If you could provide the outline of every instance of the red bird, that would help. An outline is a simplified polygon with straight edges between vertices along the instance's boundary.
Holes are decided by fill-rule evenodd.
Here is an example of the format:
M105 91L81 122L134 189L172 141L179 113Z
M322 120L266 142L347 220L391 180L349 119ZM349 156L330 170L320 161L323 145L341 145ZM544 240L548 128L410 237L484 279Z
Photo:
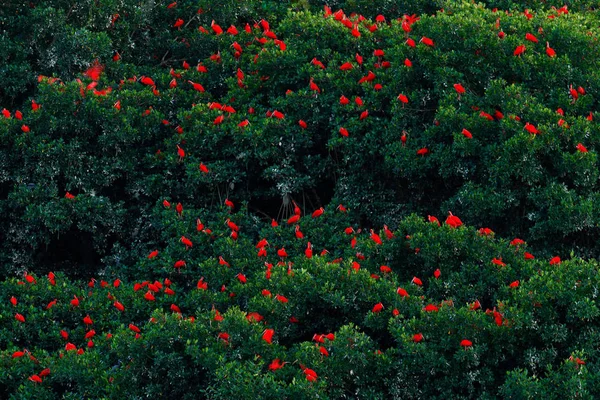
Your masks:
M530 33L526 33L525 38L525 39L534 43L538 43L538 39L532 34Z
M301 214L301 210L300 208L294 200L292 200L294 207L294 214L300 216Z
M237 29L234 25L232 25L227 29L227 33L228 33L234 36L237 35L238 35L239 31Z
M536 135L540 133L539 131L534 125L527 122L524 127L524 129L528 131L531 135L532 134Z
M283 119L284 118L284 114L276 110L274 112L273 110L272 117L279 119Z
M462 94L466 93L465 88L462 86L463 85L458 83L453 85L456 91L459 95Z
M522 245L526 243L525 241L519 238L514 238L510 243L511 246L517 246Z
M507 266L505 265L507 264L502 261L502 257L498 258L494 258L492 259L492 263L501 267Z
M373 229L371 229L370 232L370 237L373 241L374 242L378 245L382 245L382 241L379 235L375 233Z
M470 340L464 339L460 342L460 346L464 347L467 348L465 347L470 347L472 346L472 342Z
M151 78L143 76L142 78L141 76L140 82L145 85L150 86L155 86L155 83Z
M283 247L277 251L277 255L282 258L284 258L288 257L288 255L285 249Z
M286 362L282 363L280 359L275 359L269 364L268 369L271 371L275 371L281 368L283 368L284 364L286 364Z
M556 53L554 49L550 47L549 42L547 42L546 51L546 55L547 53L548 57L552 57L551 58L556 56Z
M520 56L524 53L526 49L525 45L518 45L514 51L514 56Z
M179 260L175 262L174 267L175 268L179 271L179 269L185 266L186 266L186 262L183 260Z
M263 316L256 312L250 312L246 317L247 320L252 323L259 322L263 320L264 318Z
M477 300L468 306L471 311L476 311L476 310L481 308L481 304L479 300Z
M453 228L457 228L461 226L462 225L462 221L457 217L455 216L450 212L449 211L449 215L446 220L445 223Z
M100 77L104 67L98 63L97 59L93 66L86 70L84 74L94 81L98 81Z
M224 115L220 115L218 116L217 116L213 122L214 125L220 125L224 120Z
M260 240L255 247L256 248L258 249L263 248L269 245L268 241L264 238Z
M173 26L176 28L179 28L184 25L184 20L180 18L178 19L177 19Z
M578 99L578 93L576 89L575 90L571 84L569 90L571 96L573 100L573 102Z
M315 82L314 84L313 78L311 78L309 84L309 86L312 91L317 91L315 92L321 93L321 91L317 84Z
M184 236L182 236L180 240L186 247L186 249L190 247L193 247L193 244L190 239L189 239Z
M339 131L339 132L342 136L347 137L349 136L349 133L347 129L343 127L341 127Z
M340 66L340 70L345 71L352 70L353 68L353 67L352 63L348 62L346 62Z
M272 344L272 339L274 334L274 330L272 329L267 329L263 332L262 339L269 344Z
M243 81L245 77L245 76L243 72L240 68L238 68L236 73L237 79ZM241 47L240 48L241 50Z
M581 143L578 143L576 147L579 152L583 153L587 153L588 151L586 147Z
M383 228L387 239L390 240L394 238L394 234L393 233L386 224Z
M201 84L193 82L194 81L188 80L188 84L189 83L192 85L193 89L199 92L205 92L205 90L203 86Z
M226 222L227 226L233 231L237 232L239 231L239 227L229 219L227 219Z
M216 24L214 20L212 20L211 25L212 30L213 30L216 35L221 35L223 32L222 28L217 24Z
M204 278L201 278L197 283L197 289L202 290L207 290L208 286L207 282L204 281Z
M313 256L312 245L309 241L305 250L305 254L306 258L310 259Z
M427 46L432 47L434 46L434 43L432 39L426 37L422 37L420 41L421 42Z
M322 207L312 213L312 218L316 218L322 216L324 212L324 208Z
M313 58L313 61L312 59L311 64L315 65L321 68L321 69L325 69L325 67L322 62L317 59L318 58Z
M317 380L317 374L314 370L301 366L302 369L308 381L313 382Z
M461 132L466 138L471 139L474 137L472 135L471 132L466 129L463 128L462 132Z
M561 261L560 257L556 256L552 258L551 257L550 263L549 261L550 265L557 265L561 263Z
M227 267L229 267L229 263L222 257L224 256L219 256L219 265L223 265Z
M12 354L12 358L19 358L24 356L25 354L25 352L21 351L17 351Z
M276 298L276 300L282 303L287 303L288 301L288 300L285 296L278 294L277 294L275 298Z
M177 146L177 153L179 157L179 160L182 161L185 156L185 152L178 144Z

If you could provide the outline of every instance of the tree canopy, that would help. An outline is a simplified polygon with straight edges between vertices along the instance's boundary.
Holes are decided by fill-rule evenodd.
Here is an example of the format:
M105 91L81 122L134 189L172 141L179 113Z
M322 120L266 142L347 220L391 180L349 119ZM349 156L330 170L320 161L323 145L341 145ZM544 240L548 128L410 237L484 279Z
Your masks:
M598 94L600 89L599 2L574 0L552 5L544 1L381 0L215 1L50 0L35 2L13 1L0 9L0 272L0 371L0 398L275 398L523 398L598 398L597 304L600 209Z

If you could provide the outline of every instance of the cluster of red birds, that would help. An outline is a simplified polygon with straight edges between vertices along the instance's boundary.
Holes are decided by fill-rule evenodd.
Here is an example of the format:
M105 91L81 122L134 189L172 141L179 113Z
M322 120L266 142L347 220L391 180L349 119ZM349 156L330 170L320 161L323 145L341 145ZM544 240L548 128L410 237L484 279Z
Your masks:
M347 17L341 9L335 13L326 5L324 18L331 17L348 29L353 37L361 38L361 30L376 31L387 21L380 14L373 25L362 17ZM175 294L169 279L161 281L134 283L133 288L134 292L143 291L145 301L155 301L159 292L171 296ZM271 41L282 51L286 50L286 45L271 29L267 21L263 20L253 26L247 23L243 29L248 34L254 33L254 29L262 29L263 37L254 40L262 45ZM104 68L97 62L84 73L93 82L85 86L80 80L82 96L88 91L99 97L109 95L112 89L97 90L97 86ZM223 112L214 120L213 125L224 124L229 117L237 112L232 106L211 102L208 108ZM293 227L297 239L304 239L305 235L298 224L302 216L300 207L294 202L294 214L285 222ZM415 40L409 37L413 25L420 19L416 16L405 15L400 21L407 36L406 44L411 47L417 46ZM94 322L89 314L81 319L86 328L85 338L88 349L94 347L94 338L97 333L93 328ZM323 356L329 356L328 349L323 345L336 339L333 333L314 335L313 339ZM338 66L342 72L364 67L365 59L357 53L352 61L347 61ZM372 53L376 59L372 69L388 68L392 65L385 58L385 49L377 49ZM224 31L214 20L209 28L214 35L228 34L235 38L240 32L232 25ZM377 74L369 70L357 83L373 85L373 90L379 90L383 87L377 82ZM149 76L129 78L151 88L156 96L160 95L155 81ZM257 257L266 258L270 242L264 237L256 245ZM292 262L285 262L289 256L284 247L277 249L280 265L288 266L288 273L292 275ZM450 212L444 223L454 229L463 225L461 219ZM229 227L231 239L237 240L241 228L228 218L224 223ZM301 369L308 381L316 381L319 375L313 370L301 364ZM172 77L169 88L178 87L183 74L172 69L170 73ZM272 344L276 331L266 327L261 337L266 343ZM495 308L486 312L491 315L499 326L507 322ZM498 109L493 115L481 111L480 116L489 120L499 120L505 117ZM573 102L586 93L582 87L575 89L571 86L569 92ZM369 237L378 247L384 244L383 238L371 228ZM348 226L343 233L352 237L350 245L354 250L357 240L354 228ZM108 299L118 311L125 312L126 306L110 294ZM28 377L31 381L41 383L42 378L50 374L50 369L44 369L39 374ZM459 99L467 94L466 87L456 82L453 86ZM245 50L243 46L234 41L231 45L234 51L234 57L239 58ZM239 87L244 88L245 73L239 67L235 73ZM202 93L206 90L201 83L187 80L190 89ZM274 371L284 367L286 363L276 358L269 365L269 370ZM280 110L267 111L266 118L286 119ZM527 121L523 129L534 135L541 134L537 127ZM180 240L185 249L191 249L195 244L183 233ZM261 322L264 316L251 311L247 316L249 322ZM197 231L210 235L211 231L198 218L196 226ZM309 81L309 89L317 94L323 91L312 77ZM64 351L75 351L81 355L84 350L67 341ZM207 290L209 283L201 276L196 286L198 290ZM386 308L380 301L372 307L371 313L380 313ZM421 37L419 43L433 48L435 44L431 38ZM303 256L313 258L313 246L309 240ZM135 324L129 324L129 328L138 339L143 333ZM316 219L327 213L323 207L312 212L311 218ZM424 307L424 312L437 312L441 305L429 304ZM183 30L187 26L184 20L178 18L172 27ZM514 52L515 57L523 55L527 48L524 44L517 47ZM217 338L227 344L230 339L228 332L220 332ZM384 225L384 238L391 241L395 234ZM186 260L179 260L172 266L178 271L186 267ZM527 33L524 39L535 45L539 41L533 34ZM184 211L182 203L176 203L175 210L178 216L183 218ZM25 350L14 352L13 358L33 356ZM409 97L400 93L397 98L403 106L409 103ZM472 340L464 339L457 345L467 348L473 346ZM506 265L500 257L489 261L500 268ZM396 293L403 298L409 297L408 291L400 286ZM311 64L323 69L328 68L319 60L313 57ZM282 304L289 300L282 294L275 294L274 299ZM180 160L184 159L187 153L177 144L177 154ZM546 53L548 57L556 57L556 53L547 42ZM15 313L14 318L21 323L26 323L26 317L20 313ZM272 264L266 263L266 279L271 279ZM421 333L415 333L412 340L418 343L425 339ZM195 68L200 73L209 72L207 67L200 63ZM78 308L81 300L74 295L70 306ZM344 127L339 127L339 134L349 138L350 132ZM493 235L490 228L481 228L478 232L482 235ZM243 285L248 279L241 271L236 277ZM468 139L473 139L473 133L464 128L461 133ZM147 257L152 260L160 256L159 250L154 250ZM28 284L36 284L35 278L28 274L24 277ZM209 57L214 63L220 63L220 52ZM386 274L393 272L388 266L382 265L379 272ZM182 310L175 304L171 304L170 310L180 315ZM342 95L339 101L341 105L348 105L351 100ZM353 100L358 107L364 107L363 100L357 96ZM219 265L230 268L230 264L221 255ZM440 222L435 216L428 216L428 221L441 226ZM205 175L211 171L201 162L199 168ZM359 119L363 120L369 117L368 109L361 112ZM4 109L1 114L7 119L13 116L9 110ZM580 142L576 149L584 154L588 150ZM430 152L426 147L418 150L417 154L423 156ZM219 321L223 319L219 311L215 309L214 321ZM405 68L413 68L413 62L407 58L404 62ZM13 117L21 121L24 115L19 111L15 111ZM49 284L56 285L54 274L50 273L48 277ZM418 286L423 284L420 278L414 277L411 283ZM471 306L472 311L482 307L477 299ZM514 239L510 245L517 246L524 244L521 239ZM556 10L557 15L568 13L566 6ZM249 120L245 119L237 125L242 128L249 126ZM561 262L560 257L553 257L549 263L554 265ZM512 288L517 288L521 282L517 280L507 284ZM63 340L68 341L69 335L64 329L60 333ZM32 99L32 113L41 107ZM224 204L230 209L236 207L228 198ZM114 106L117 111L121 110L122 102L118 99ZM274 297L269 290L265 289L261 293L266 297ZM57 82L55 78L39 77L49 83ZM352 265L352 270L360 270L360 265L356 260ZM438 280L441 276L441 272L438 268L432 276ZM29 126L22 125L21 130L25 133L31 132ZM13 296L10 301L15 308L18 304L18 300ZM172 204L164 199L163 206L169 210ZM48 310L57 304L55 299L46 306ZM559 126L569 128L563 119L559 119ZM307 123L301 119L298 123L302 128L307 128ZM212 33L201 26L197 29L206 34ZM65 198L70 199L77 198L67 191ZM525 259L534 259L533 254L525 253ZM500 40L506 36L501 29L498 33ZM342 213L347 209L341 204L337 209ZM185 60L182 66L187 71L190 66ZM91 280L88 285L92 289L97 281ZM400 140L405 144L407 139L405 132ZM112 286L117 287L122 283L116 279ZM180 135L184 130L179 126L175 129ZM357 260L363 260L364 256L357 252ZM562 117L565 113L559 108L556 112ZM101 288L110 284L101 280ZM297 323L298 319L291 317L290 322ZM177 3L171 3L168 8L175 8ZM532 14L527 10L525 14L529 19ZM278 226L277 221L273 220L271 226ZM398 315L398 310L394 309L391 314ZM500 30L500 19L495 26ZM517 116L510 116L517 121L521 119ZM253 114L254 110L250 108L247 113ZM189 320L193 322L195 317L189 316ZM328 253L324 249L320 255ZM594 118L591 112L588 119ZM167 125L170 121L162 121ZM342 262L338 259L332 262Z
M333 19L349 30L352 36L361 38L361 29L375 32L383 25L388 24L384 16L380 15L375 18L375 23L371 23L361 15L348 16L341 10L334 12L325 5L324 17ZM286 45L271 28L268 22L263 19L257 23L244 25L243 31L248 34L255 34L257 30L262 30L262 37L255 37L253 41L245 44L246 47L258 42L262 47L271 41L282 51L286 51ZM101 90L97 89L98 82L104 70L104 66L96 62L83 73L93 81L86 85L79 79L81 95L85 96L86 91L92 91L95 96L105 96L111 93L111 87ZM208 35L213 34L217 36L227 34L234 38L241 32L233 24L225 30L213 20L209 30L200 25L197 30ZM405 15L398 19L406 36L406 44L410 47L416 47L417 43L410 36L413 24L419 21L419 17L415 15ZM220 125L237 111L231 106L211 101L208 108L224 112L215 118L213 125ZM356 52L353 61L346 61L339 66L340 71L350 71L356 68L366 68L364 57ZM374 70L390 68L392 62L385 60L385 49L375 49L373 55L376 59L372 66ZM382 90L382 84L377 82L377 75L370 70L358 81L359 85L365 84L372 85L374 91ZM172 77L169 88L179 87L178 79L183 79L183 73L191 68L188 62L184 60L182 64L183 72L178 72L171 68L170 73ZM138 81L142 84L151 88L156 97L160 95L156 82L148 76L134 77L128 80L132 82ZM585 95L585 90L581 86L576 89L571 85L568 91L574 103L580 95ZM491 121L504 119L504 115L496 109L493 115L481 111L479 115ZM239 59L245 50L239 42L233 41L232 46L235 58ZM202 84L188 79L187 82L192 90L202 93L206 91ZM542 133L533 123L525 122L524 129L535 136ZM235 75L240 88L245 88L244 81L246 74L238 67ZM278 110L269 110L266 114L267 118L285 119L285 114ZM458 100L468 92L461 83L452 84L458 95ZM560 8L554 8L555 14L550 14L549 19L569 13L566 5ZM309 81L309 88L317 94L321 93L321 88L312 76ZM534 34L527 32L524 39L534 46L540 42ZM436 44L431 38L421 37L419 43L433 48ZM563 120L564 112L560 108L556 111L561 117L558 121L559 126L568 129L569 125ZM524 54L527 48L524 44L520 44L512 54L519 57ZM409 98L401 93L396 97L403 107L409 103ZM500 39L504 39L506 35L501 28L499 17L495 25ZM173 26L179 30L188 26L182 19L177 19ZM550 57L556 57L556 51L546 42L546 54ZM195 70L203 74L208 72L208 68L200 61ZM62 84L59 79L40 76L38 80L50 83L58 82ZM339 134L344 137L349 137L352 133L342 125L339 129ZM179 159L183 160L186 154L179 143L176 148ZM468 139L473 139L473 133L465 127L460 133ZM328 68L316 58L312 58L311 64L323 69ZM417 150L417 155L424 156L430 153L430 148L424 147ZM209 58L215 63L221 63L221 56L219 51ZM367 108L360 113L359 120L364 120L370 116ZM205 174L209 173L209 168L202 161L198 168ZM238 127L244 128L251 124L247 118L238 123ZM575 148L582 153L587 152L587 148L579 142ZM406 68L413 68L413 62L406 57L404 64ZM342 95L339 104L345 105L349 104L349 99ZM361 98L357 96L354 102L360 107L365 107ZM305 130L308 126L308 122L299 119L298 124ZM121 110L122 104L120 99L114 103L114 109ZM1 112L5 118L11 118L11 112L5 109ZM407 141L407 135L404 131L400 141L404 146ZM23 124L21 130L25 133L30 132L30 126ZM254 63L266 48L263 47L254 57ZM24 115L19 111L15 111L15 118L22 119ZM529 19L534 17L528 9L523 14ZM184 129L178 125L175 129L177 133L182 134ZM40 105L32 101L32 110L37 110ZM142 115L148 115L153 111L151 106ZM520 121L520 116L510 115L511 119ZM177 7L177 2L169 4L172 10ZM593 112L590 111L587 120L593 120ZM248 108L248 114L254 114L254 108ZM169 120L163 120L163 124L170 125ZM538 34L544 34L540 27ZM480 110L474 106L475 112ZM125 82L122 80L119 87Z
M162 292L169 297L176 294L171 287L171 280L167 278L162 281L133 283L133 292L142 292L145 300L151 302L155 301L158 294ZM94 348L94 338L97 334L92 317L87 313L81 320L87 330L83 339L87 341L87 348ZM325 341L333 342L336 338L333 333L315 334L313 340L323 356L330 356ZM61 329L61 338L66 342L65 351L75 351L79 354L83 354L84 348L79 348L69 341L69 333ZM288 274L293 275L291 262L287 262L288 254L283 247L277 250L277 255L280 259L279 265L288 267ZM445 221L446 225L454 229L460 228L463 224L459 217L449 213ZM485 311L490 315L498 326L506 325L507 321L501 313L495 309ZM263 237L255 246L258 250L257 258L265 258L269 242ZM262 289L262 295L284 304L289 302L288 298L281 294L273 295L268 289ZM109 293L107 298L119 312L124 313L127 307L113 295ZM287 220L288 225L297 224L302 216L300 207L294 202L294 215ZM437 312L443 304L451 304L451 299L437 304L428 304L423 308L423 312ZM228 218L224 222L231 231L231 236L236 240L240 227ZM262 338L266 343L271 344L276 333L274 329L267 328L263 331ZM263 321L264 317L256 312L248 312L246 318L251 324ZM370 238L376 246L384 246L384 240L371 228ZM302 370L309 381L315 381L319 375L313 370L303 366ZM344 235L353 235L350 245L353 249L356 244L356 231L351 226L343 230ZM30 378L33 382L39 382L51 372L48 368ZM273 371L284 367L286 363L276 359L269 364L269 370ZM196 285L197 290L208 290L209 283L202 276ZM25 274L25 281L18 284L36 285L37 281L33 275ZM386 225L383 229L385 240L393 240L396 236ZM229 345L230 335L226 332L219 332L216 338ZM142 330L132 323L128 328L135 334L135 338L141 338ZM81 306L81 298L74 296L69 305L75 310ZM395 292L402 298L410 297L409 291L400 286ZM380 302L373 306L371 312L375 314L383 312L385 305ZM320 207L309 217L313 219L321 217L326 211ZM472 340L464 339L458 344L465 349L473 346ZM180 241L187 249L194 245L183 234ZM184 208L179 202L174 209L178 216L183 218ZM425 339L422 333L415 333L412 339L417 344ZM183 317L180 307L173 303L170 307L171 311ZM499 267L507 266L500 258L494 258L490 262ZM488 228L480 228L479 235L494 235L493 231ZM267 279L271 279L272 264L265 262ZM197 230L210 234L212 233L198 220ZM309 241L304 256L312 259L312 246ZM223 316L213 307L214 314L213 319L218 322L223 320ZM15 313L15 319L21 323L26 323L26 317L20 313ZM186 260L178 260L173 267L178 270L186 265ZM422 286L424 282L418 277L414 277L411 282L414 286ZM509 243L513 246L519 246L525 244L523 240L516 238ZM155 259L161 255L157 249L148 254L148 259ZM440 221L435 217L430 215L427 221L441 227ZM48 282L52 285L56 285L56 278L53 273L48 273ZM241 271L236 277L243 285L248 279ZM390 267L383 264L380 268L381 273L388 274L392 272ZM473 311L481 308L480 301L476 300L469 307ZM55 298L44 307L49 310L58 303ZM230 268L230 264L219 256L219 265ZM23 357L28 351L19 351L14 353L13 358ZM438 269L433 273L433 279L440 279L442 270ZM550 261L551 266L561 262L560 257L553 257ZM122 281L116 278L111 285L116 288L121 286ZM356 271L362 268L358 262L354 261L351 268ZM517 288L521 281L517 280L507 285L511 288ZM10 300L14 308L20 303L14 295ZM97 282L92 278L88 284L88 288L94 288ZM109 283L103 280L99 282L102 288L109 287ZM358 261L366 258L360 253L356 253ZM297 318L291 316L290 323L299 323ZM226 200L228 207L235 208L233 202ZM526 260L535 258L529 253L525 253ZM399 316L399 310L393 309L392 316ZM171 208L171 204L165 200L164 207ZM194 316L188 316L187 321L194 322ZM343 259L336 259L331 263L340 263ZM379 279L378 274L371 274L372 278ZM223 285L220 291L224 292L228 289ZM106 333L107 340L112 337L111 333ZM298 232L299 225L295 225L294 231ZM328 252L324 250L320 255L324 255ZM236 296L232 291L229 296ZM157 322L151 317L150 322ZM345 207L339 205L338 210ZM420 249L414 249L417 254ZM275 220L272 225L277 226Z

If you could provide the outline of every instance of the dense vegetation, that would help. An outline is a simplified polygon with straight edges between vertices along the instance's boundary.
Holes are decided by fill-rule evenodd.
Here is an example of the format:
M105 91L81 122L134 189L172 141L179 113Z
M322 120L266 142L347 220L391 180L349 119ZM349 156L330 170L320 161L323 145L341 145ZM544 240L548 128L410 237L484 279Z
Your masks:
M599 280L597 257L600 250L600 173L598 169L600 65L598 0L575 0L553 5L538 0L469 2L456 0L238 1L141 2L109 0L13 2L0 7L0 270L5 278L0 283L0 398L307 398L600 398L599 311L596 302Z

